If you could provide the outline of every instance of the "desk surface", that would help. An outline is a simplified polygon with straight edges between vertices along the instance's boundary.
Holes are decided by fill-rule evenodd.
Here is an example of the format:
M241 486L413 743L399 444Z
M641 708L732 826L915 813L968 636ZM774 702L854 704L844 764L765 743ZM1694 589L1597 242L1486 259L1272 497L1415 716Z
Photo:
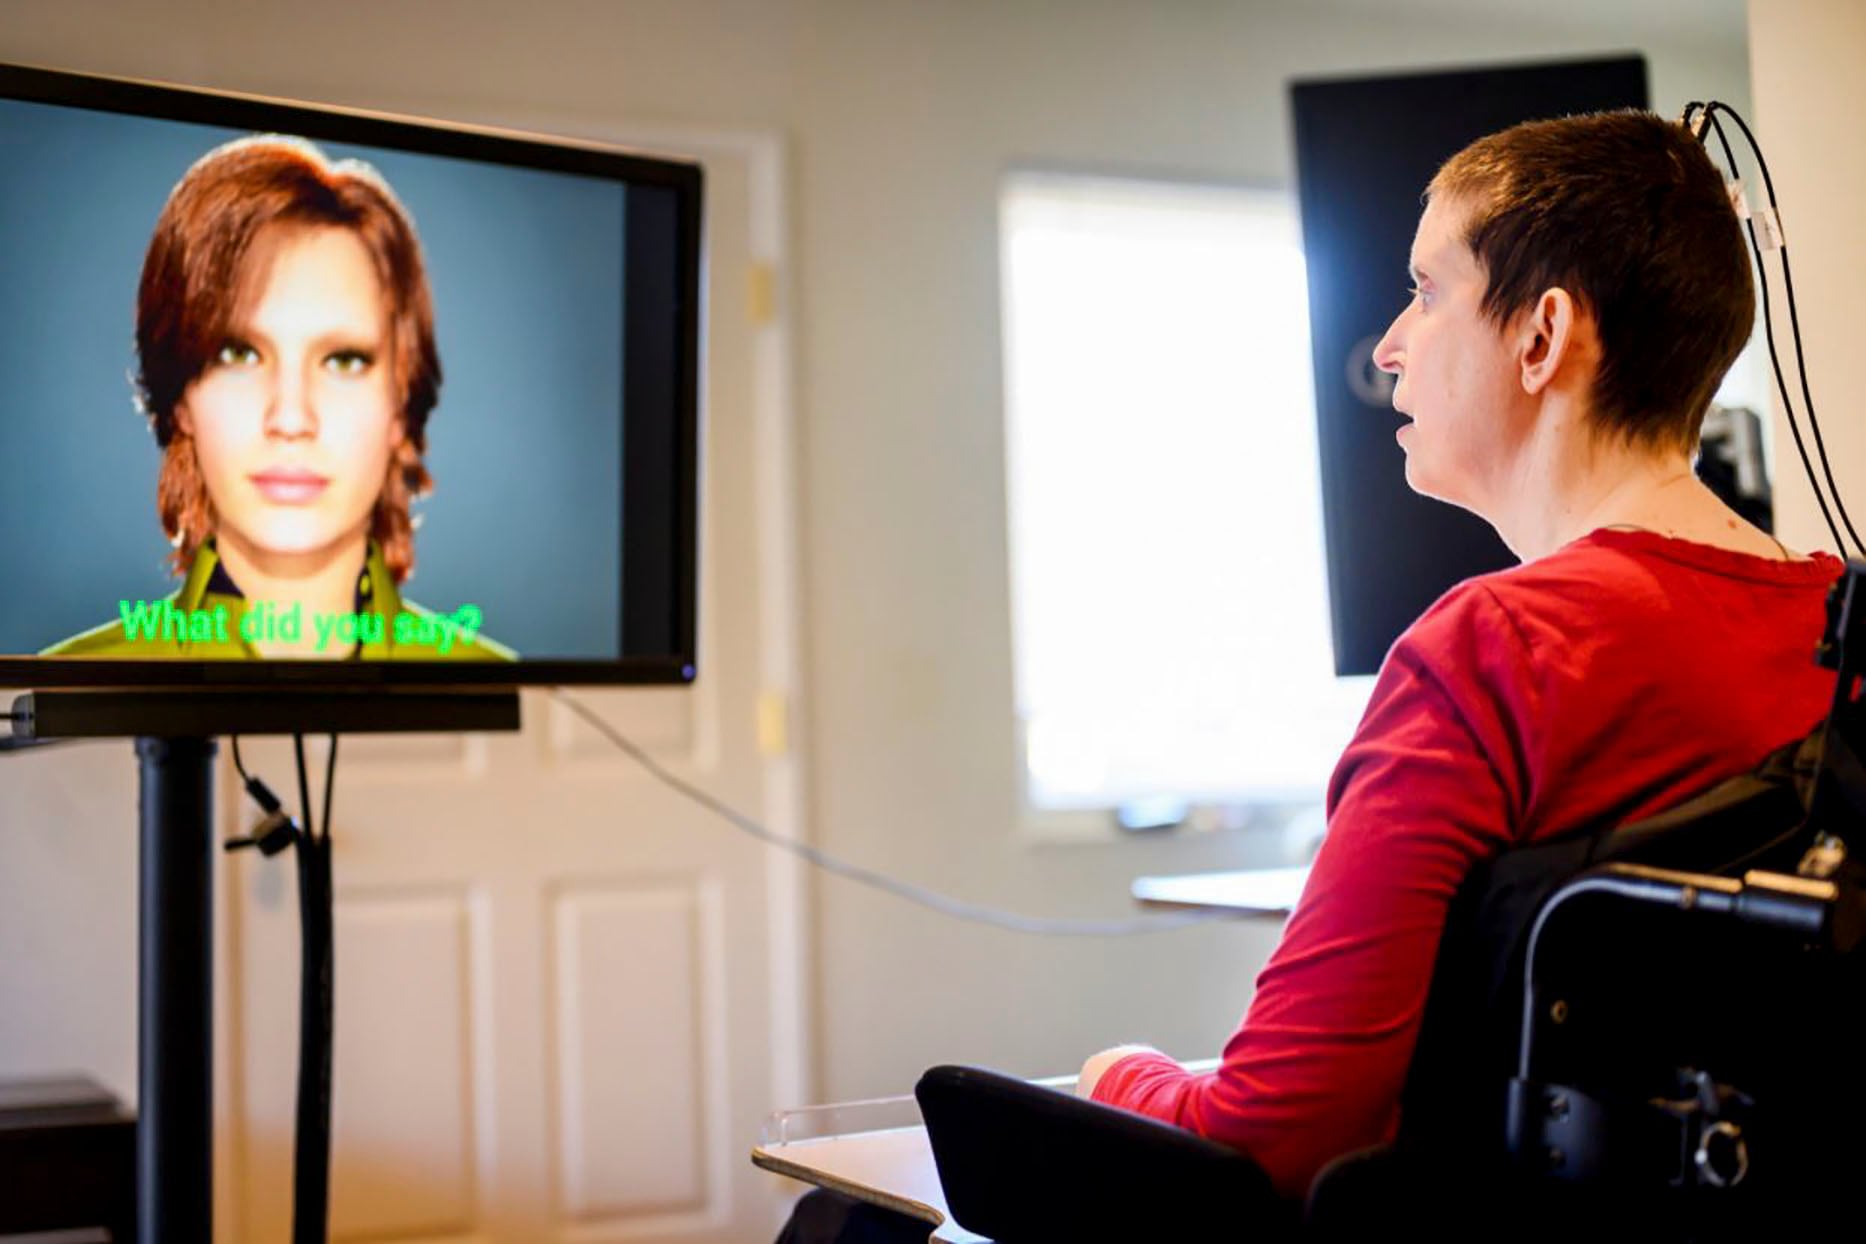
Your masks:
M1145 876L1134 879L1130 894L1144 906L1155 907L1216 909L1269 917L1284 917L1294 910L1308 875L1308 866L1164 876Z
M755 1166L867 1201L928 1222L931 1240L949 1244L989 1244L986 1238L967 1231L953 1220L946 1206L926 1129L922 1126L761 1145L751 1151Z

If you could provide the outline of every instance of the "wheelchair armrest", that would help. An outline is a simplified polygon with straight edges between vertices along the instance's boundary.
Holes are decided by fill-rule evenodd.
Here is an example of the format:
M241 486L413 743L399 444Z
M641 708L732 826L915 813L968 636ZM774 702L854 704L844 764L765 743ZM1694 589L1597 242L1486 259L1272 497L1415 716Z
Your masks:
M1004 1244L1067 1239L1221 1239L1232 1235L1262 1240L1286 1235L1296 1222L1296 1207L1278 1199L1261 1167L1245 1154L1157 1120L987 1070L939 1065L924 1074L915 1088L947 1203L959 1225Z

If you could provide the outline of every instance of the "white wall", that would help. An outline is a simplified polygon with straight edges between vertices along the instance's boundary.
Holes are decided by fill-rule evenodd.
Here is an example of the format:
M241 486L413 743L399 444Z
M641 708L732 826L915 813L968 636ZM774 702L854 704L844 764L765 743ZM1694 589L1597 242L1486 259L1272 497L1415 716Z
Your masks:
M1866 426L1862 426L1848 359L1855 357L1860 316L1866 305L1866 236L1860 229L1861 203L1866 200L1866 152L1847 131L1849 121L1866 114L1866 5L1848 0L1750 0L1749 37L1756 115L1747 117L1766 157L1778 200L1793 274L1809 387L1836 483L1857 529L1866 534ZM1779 393L1773 402L1777 531L1792 548L1837 550L1793 445ZM1785 378L1811 459L1815 450L1798 379L1780 266L1767 256L1778 343ZM1738 145L1753 205L1767 202L1753 157Z
M137 948L136 767L131 742L65 744L0 756L0 1077L85 1072L131 1103L136 1099L136 952Z
M1547 16L1526 0L1512 23L1475 0L1408 4L880 0L716 0L710 3L272 3L13 0L0 9L0 58L442 116L557 115L782 131L791 144L794 306L798 313L799 445L813 840L829 850L974 899L1052 915L1126 915L1132 874L1244 865L1269 858L1270 844L1224 835L1088 846L1032 846L1015 836L1017 773L1013 746L999 349L996 196L1001 173L1019 163L1281 182L1293 172L1283 86L1290 76L1641 50L1651 59L1656 107L1675 116L1685 99L1715 95L1748 106L1745 50L1735 3L1662 5L1667 22L1591 2L1584 18ZM1275 930L1237 925L1122 941L1047 941L961 926L833 879L817 885L817 1090L829 1098L905 1091L929 1063L974 1060L1028 1075L1072 1071L1083 1055L1120 1040L1145 1039L1188 1057L1213 1054L1243 1008ZM0 783L0 1074L82 1065L133 1095L134 874L128 746L8 759ZM23 767L40 766L50 783L16 808Z

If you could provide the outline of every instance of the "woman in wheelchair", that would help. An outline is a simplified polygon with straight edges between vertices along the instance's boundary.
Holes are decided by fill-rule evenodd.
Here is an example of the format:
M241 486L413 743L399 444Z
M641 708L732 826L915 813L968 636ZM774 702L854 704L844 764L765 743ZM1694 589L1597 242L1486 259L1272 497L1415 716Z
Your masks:
M1121 1046L1088 1059L1077 1091L1244 1149L1294 1198L1332 1157L1391 1139L1450 897L1474 864L1507 848L1654 814L1751 765L1822 719L1834 678L1812 661L1839 558L1797 555L1732 512L1694 474L1692 456L1710 398L1751 332L1755 311L1749 260L1721 175L1686 128L1645 113L1622 112L1524 124L1478 141L1450 159L1432 180L1410 259L1414 295L1375 349L1375 363L1398 378L1393 395L1409 486L1486 518L1523 564L1456 585L1396 641L1382 666L1368 710L1328 783L1328 830L1305 890L1213 1075L1193 1076L1156 1051Z
M1451 897L1475 865L1510 848L1655 814L1752 765L1823 718L1835 681L1811 659L1825 624L1825 594L1843 567L1831 554L1798 555L1727 508L1695 475L1692 458L1710 399L1750 334L1756 312L1749 259L1722 176L1688 129L1647 113L1627 111L1524 124L1477 141L1450 159L1431 181L1410 257L1413 296L1375 349L1375 363L1398 378L1392 397L1410 487L1487 519L1522 564L1454 586L1396 641L1384 661L1367 711L1327 785L1328 830L1304 892L1214 1073L1194 1074L1147 1046L1118 1046L1086 1060L1078 1093L1186 1128L1249 1154L1286 1198L1300 1199L1323 1166L1339 1155L1391 1140Z

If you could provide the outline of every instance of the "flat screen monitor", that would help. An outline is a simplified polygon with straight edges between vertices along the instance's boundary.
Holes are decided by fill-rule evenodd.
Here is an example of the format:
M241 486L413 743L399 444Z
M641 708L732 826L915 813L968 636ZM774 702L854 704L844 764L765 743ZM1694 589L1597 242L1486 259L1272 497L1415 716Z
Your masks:
M0 543L0 686L384 685L684 682L695 677L697 396L702 175L698 166L600 146L38 69L0 66L0 467L9 532Z

